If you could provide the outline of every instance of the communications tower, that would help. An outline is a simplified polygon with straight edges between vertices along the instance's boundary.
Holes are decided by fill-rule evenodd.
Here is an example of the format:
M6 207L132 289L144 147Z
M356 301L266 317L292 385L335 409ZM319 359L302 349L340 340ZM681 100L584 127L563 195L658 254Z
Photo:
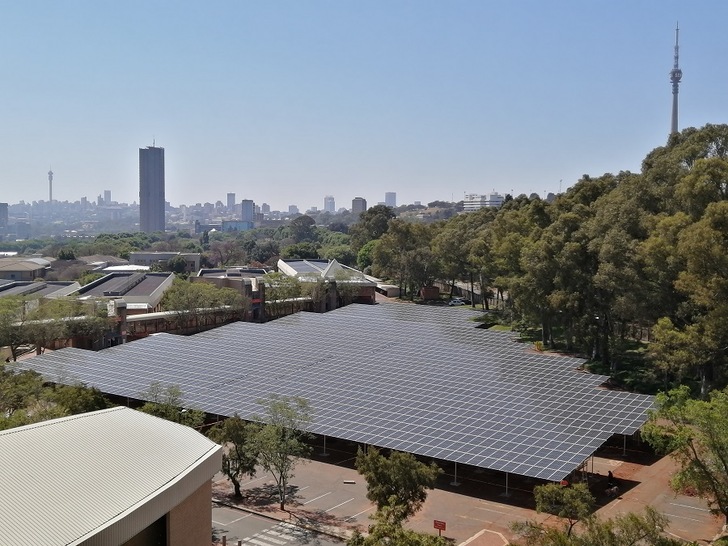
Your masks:
M673 96L671 126L671 134L678 133L678 100L679 86L682 76L682 72L679 66L679 44L678 40L679 36L679 25L676 25L675 36L676 37L674 51L674 64L673 68L670 72L670 79L672 83L672 92Z
M53 171L49 170L48 174L49 190L49 203L53 203L53 196L52 198L53 192L52 184L53 182Z

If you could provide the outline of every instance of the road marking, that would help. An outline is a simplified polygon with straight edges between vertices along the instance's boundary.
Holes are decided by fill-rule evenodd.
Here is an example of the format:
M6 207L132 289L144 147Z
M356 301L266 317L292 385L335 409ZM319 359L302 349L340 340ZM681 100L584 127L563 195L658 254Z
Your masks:
M332 493L330 492L332 491L325 493L308 501L303 503L303 505L306 505L314 501L324 497Z
M265 479L269 476L268 475L264 475L264 476L254 479L251 480L242 485L242 487L245 487L246 486Z
M666 516L675 518L688 520L696 522L700 522L704 520L697 519L681 516L676 515L667 513L665 513Z
M513 515L509 512L505 512L488 508L482 507L477 507L478 509L486 511L494 512L505 515Z
M273 542L275 544L282 545L287 543L287 541L278 540L277 538L273 538L272 536L266 536L273 533L269 533L266 531L263 536L266 540ZM280 536L282 536L278 533L275 533Z
M710 510L704 508L691 506L690 505L675 503L669 503L669 504L680 507L694 509L692 510L697 510L705 512L709 512Z
M358 513L348 517L349 518L344 518L348 521L352 521L356 519L359 516L374 509L374 507L372 506Z
M504 536L504 535L499 532L486 529L483 529L463 542L457 546L465 546L471 542L475 540L481 536L486 532L495 534L499 536L503 542L504 546L509 544L508 540Z
M351 501L355 499L356 498L352 498L348 500L334 506L324 511L325 512L327 513L334 509L344 505Z
M258 539L248 537L248 538L243 539L243 542L255 544L259 546L270 546L270 544L269 543L257 540Z
M290 538L290 534L280 533L272 529L269 529L266 533L271 535L283 538Z
M252 514L247 514L243 516L242 516L231 521L226 523L221 522L213 520L213 523L225 526L230 525L239 521L243 519L245 519L252 516Z

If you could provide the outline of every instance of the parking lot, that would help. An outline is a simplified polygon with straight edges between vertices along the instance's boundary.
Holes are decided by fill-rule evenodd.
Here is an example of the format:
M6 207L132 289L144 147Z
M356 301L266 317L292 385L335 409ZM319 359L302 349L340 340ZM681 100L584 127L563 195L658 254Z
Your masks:
M507 492L502 474L459 466L457 484L453 486L454 474L451 466L440 479L437 488L429 492L425 505L407 524L415 530L436 534L434 520L446 522L446 530L442 533L458 544L467 543L472 546L498 545L507 544L512 534L509 527L512 522L527 520L543 521L554 517L534 512L532 490L537 481L512 477ZM366 483L353 467L353 452L328 448L326 456L316 455L314 459L297 466L286 513L278 509L275 485L272 476L262 473L243 483L244 502L238 503L244 508L269 517L298 522L313 528L343 536L355 529L366 530L375 507L366 499ZM675 495L669 488L669 477L675 465L669 458L646 459L622 454L621 450L607 450L599 457L595 457L588 469L590 484L599 504L598 515L605 518L631 511L640 511L649 504L670 518L670 534L683 539L700 541L711 540L719 531L723 521L710 514L704 501L685 495ZM613 498L604 494L607 470L612 470L620 483L620 494ZM230 486L221 474L215 477L214 492L216 497L229 500Z

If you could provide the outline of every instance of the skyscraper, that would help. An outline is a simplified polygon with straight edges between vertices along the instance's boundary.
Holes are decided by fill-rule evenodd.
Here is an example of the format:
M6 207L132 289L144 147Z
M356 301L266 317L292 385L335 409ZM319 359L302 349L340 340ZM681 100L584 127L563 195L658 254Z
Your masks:
M235 207L235 203L236 195L235 193L227 193L227 207L229 211L233 211Z
M104 204L107 206L111 205L112 200L111 195L111 190L104 190Z
M352 214L357 215L367 210L367 202L365 198L359 197L355 197L352 201Z
M396 192L385 192L385 200L384 202L386 206L394 208L397 206L396 203Z
M253 200L245 199L242 200L242 204L241 221L253 223L255 216L255 205Z
M672 92L673 96L671 126L671 133L678 133L678 100L679 86L682 76L682 72L679 66L679 45L678 41L679 33L679 26L676 24L675 34L674 63L673 68L670 73L670 77L672 84Z
M153 146L139 149L140 205L140 228L142 232L149 233L165 230L165 181L164 148Z
M326 212L335 213L336 211L335 204L335 200L333 196L328 195L324 197L324 211Z
M8 207L8 203L0 203L0 228L7 228L8 226L9 216L8 211L9 211Z

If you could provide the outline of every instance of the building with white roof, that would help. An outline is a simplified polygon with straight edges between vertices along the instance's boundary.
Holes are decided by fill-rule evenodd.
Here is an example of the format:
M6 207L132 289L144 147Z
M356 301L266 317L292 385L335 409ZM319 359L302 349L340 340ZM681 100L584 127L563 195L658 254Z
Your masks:
M162 544L180 546L209 546L212 528L210 505L211 497L211 479L221 468L222 448L191 428L123 407L109 409L37 423L0 432L0 464L3 486L0 490L0 511L3 515L3 523L0 527L0 544L24 544L101 546Z

